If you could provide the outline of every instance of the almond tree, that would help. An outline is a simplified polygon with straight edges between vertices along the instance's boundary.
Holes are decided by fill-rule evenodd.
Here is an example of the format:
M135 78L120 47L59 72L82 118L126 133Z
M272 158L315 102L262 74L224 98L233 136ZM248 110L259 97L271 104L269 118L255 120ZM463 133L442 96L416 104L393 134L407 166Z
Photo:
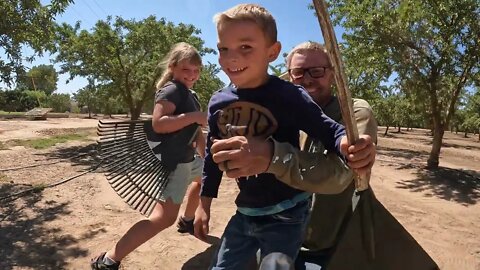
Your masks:
M61 72L68 72L72 77L81 76L94 79L97 86L106 85L114 89L112 95L119 95L128 108L132 119L138 119L146 101L151 99L155 91L155 83L163 71L158 65L170 49L173 44L181 41L186 42L196 47L201 54L213 52L213 50L203 47L204 41L197 35L201 32L192 25L180 24L176 25L163 18L157 20L154 15L140 21L128 20L118 17L98 21L91 31L81 30L79 22L74 26L64 24L59 27L58 34L58 42L56 62L61 64Z
M426 102L428 114L433 125L433 135L432 148L427 162L428 168L438 168L439 158L444 132L455 111L457 100L466 93L465 89L472 85L479 73L480 65L480 2L476 0L447 0L443 1L429 0L394 0L376 1L330 0L332 14L336 25L341 25L344 29L345 51L353 50L355 62L350 64L370 65L374 69L386 73L379 75L383 78L394 75L395 79L394 83L403 91L411 91L415 93L414 97L418 98L415 102L422 103Z

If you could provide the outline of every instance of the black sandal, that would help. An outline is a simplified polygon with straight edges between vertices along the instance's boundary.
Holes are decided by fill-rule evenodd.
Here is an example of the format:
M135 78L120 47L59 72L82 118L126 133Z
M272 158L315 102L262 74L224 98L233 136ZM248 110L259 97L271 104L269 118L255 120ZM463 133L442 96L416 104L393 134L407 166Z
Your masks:
M180 233L188 233L192 235L194 234L194 232L193 219L189 221L185 220L185 218L184 217L180 217L178 220L177 225L177 231Z
M90 261L91 269L94 270L118 270L120 265L120 262L116 262L115 264L111 265L109 265L105 264L104 259L106 252L104 252L95 258Z

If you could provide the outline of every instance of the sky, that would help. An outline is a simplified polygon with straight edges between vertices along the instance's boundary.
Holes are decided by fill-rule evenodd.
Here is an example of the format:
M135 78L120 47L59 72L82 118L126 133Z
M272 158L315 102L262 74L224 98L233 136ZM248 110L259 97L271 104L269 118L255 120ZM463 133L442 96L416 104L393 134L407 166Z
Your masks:
M117 16L127 19L141 20L151 15L155 15L158 19L162 17L176 24L181 23L192 24L202 32L199 36L204 40L206 47L216 48L217 39L215 26L213 22L213 16L217 13L246 1L232 0L102 0L75 0L75 3L70 5L65 12L55 18L58 23L65 22L72 25L77 21L81 21L81 28L90 30L98 20L105 20L108 15ZM299 43L310 40L324 43L318 21L314 15L314 11L307 8L311 1L305 0L288 1L284 0L264 0L253 2L263 6L272 13L277 22L278 38L282 45L282 53L287 52ZM59 76L57 93L74 93L87 84L86 79L78 77L66 84L69 75L65 74ZM26 63L27 67L43 64L51 64L49 55L37 59L32 63ZM218 56L213 54L204 56L203 61L218 64ZM229 80L222 71L218 76L227 84ZM335 28L337 39L341 40L342 29ZM284 62L281 54L274 64ZM31 54L27 48L23 50L26 55ZM54 66L59 71L59 64ZM41 1L45 4L50 1Z

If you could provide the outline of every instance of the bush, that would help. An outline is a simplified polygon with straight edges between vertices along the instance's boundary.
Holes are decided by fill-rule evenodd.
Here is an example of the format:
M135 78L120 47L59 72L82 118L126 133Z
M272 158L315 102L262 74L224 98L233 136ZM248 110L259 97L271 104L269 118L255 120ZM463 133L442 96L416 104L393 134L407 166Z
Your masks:
M0 110L12 112L24 112L32 109L39 106L38 101L36 97L27 93L29 91L15 90L8 90L4 91L0 91Z
M62 113L67 111L70 112L71 101L70 96L69 94L53 94L47 97L47 107L48 107L52 108L53 112L62 112Z

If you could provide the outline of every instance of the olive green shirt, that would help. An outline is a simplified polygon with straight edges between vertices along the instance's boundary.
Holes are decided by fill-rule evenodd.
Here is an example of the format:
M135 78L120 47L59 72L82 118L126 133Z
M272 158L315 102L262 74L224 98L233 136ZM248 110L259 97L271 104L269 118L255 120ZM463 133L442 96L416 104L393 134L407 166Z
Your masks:
M306 238L303 245L307 250L321 250L334 246L344 218L351 212L351 201L354 190L353 179L353 173L335 153L327 153L320 142L309 137L304 134L300 134L301 151L287 143L281 143L274 140L274 152L268 172L276 175L277 179L296 188L313 192L313 202L311 212L311 218L306 231ZM359 134L369 134L375 143L377 139L377 124L370 106L364 99L353 99L353 106ZM338 122L343 123L341 114L340 105L336 97L332 97L332 99L323 109L326 115Z

